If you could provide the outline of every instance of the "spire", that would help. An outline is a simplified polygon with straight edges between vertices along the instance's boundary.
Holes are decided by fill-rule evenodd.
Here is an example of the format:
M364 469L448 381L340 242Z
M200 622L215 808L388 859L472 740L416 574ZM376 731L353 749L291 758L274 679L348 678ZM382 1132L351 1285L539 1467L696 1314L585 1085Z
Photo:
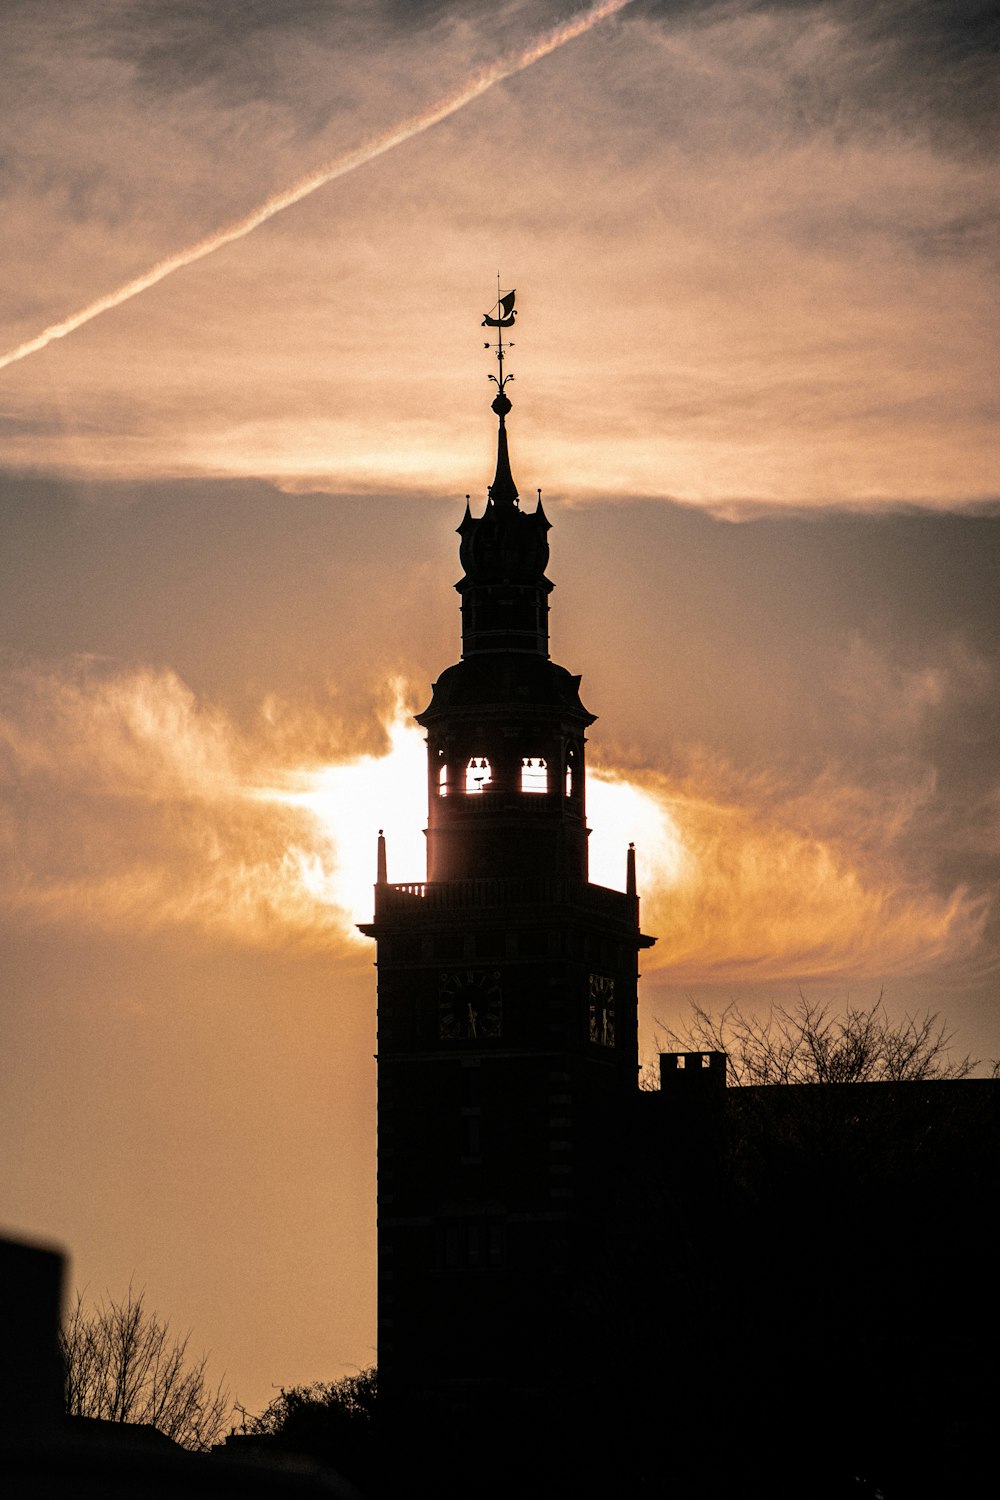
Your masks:
M497 413L499 419L497 460L495 477L489 488L489 498L500 510L518 506L518 492L512 476L510 465L505 417L511 409L511 402L501 390L492 403L492 410Z
M483 345L495 352L499 370L488 377L496 388L491 407L498 419L496 468L483 515L474 517L467 496L465 513L457 532L461 538L459 555L465 576L455 585L462 598L463 658L485 652L527 652L548 658L547 599L553 584L544 576L549 554L547 535L550 525L539 502L533 513L521 508L510 465L506 420L512 405L505 389L513 377L503 369L509 343L505 344L503 331L515 325L514 291L500 292L498 280L498 300L482 324L498 331L496 343Z

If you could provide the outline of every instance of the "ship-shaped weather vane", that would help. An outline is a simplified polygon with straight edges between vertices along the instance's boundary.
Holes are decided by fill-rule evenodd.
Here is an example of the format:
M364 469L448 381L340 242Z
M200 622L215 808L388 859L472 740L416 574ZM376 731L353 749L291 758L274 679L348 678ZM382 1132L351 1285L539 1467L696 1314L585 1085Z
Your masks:
M497 277L497 300L492 309L483 317L482 326L497 330L496 343L485 342L483 348L495 349L498 366L498 374L490 373L488 377L497 387L498 395L493 404L493 408L501 416L510 410L510 403L505 394L505 385L514 378L512 373L504 374L504 360L506 352L514 346L512 339L504 344L503 331L514 327L517 314L515 308L515 289L504 292L500 289L499 271Z

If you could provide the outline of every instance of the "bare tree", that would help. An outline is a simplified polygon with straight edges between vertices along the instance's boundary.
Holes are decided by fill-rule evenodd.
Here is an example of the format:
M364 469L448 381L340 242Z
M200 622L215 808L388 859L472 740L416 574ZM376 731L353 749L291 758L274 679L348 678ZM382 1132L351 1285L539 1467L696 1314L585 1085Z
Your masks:
M730 1082L738 1086L770 1084L892 1082L966 1078L976 1064L969 1055L952 1061L950 1051L953 1037L936 1013L891 1020L881 994L868 1008L847 1003L843 1011L807 1000L803 994L793 1006L773 1005L764 1018L745 1013L733 1001L717 1016L693 1002L687 1023L680 1031L661 1026L660 1049L694 1052L725 1051L729 1060Z
M68 1415L98 1418L111 1422L149 1424L188 1449L206 1451L221 1435L231 1411L230 1391L221 1382L213 1389L206 1375L207 1355L196 1361L188 1359L189 1336L172 1338L168 1323L145 1309L143 1292L135 1294L130 1286L125 1301L108 1300L88 1310L80 1293L59 1335L64 1369L65 1409Z

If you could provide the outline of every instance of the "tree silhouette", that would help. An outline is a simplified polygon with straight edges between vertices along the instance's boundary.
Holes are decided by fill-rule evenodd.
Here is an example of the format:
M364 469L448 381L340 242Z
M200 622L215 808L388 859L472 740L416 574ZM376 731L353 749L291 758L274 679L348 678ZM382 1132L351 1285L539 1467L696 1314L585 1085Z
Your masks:
M953 1037L935 1012L894 1021L886 1011L882 992L870 1007L847 1004L841 1013L828 1004L813 1003L801 994L793 1006L773 1005L764 1019L746 1013L732 1002L717 1016L698 1003L692 1003L688 1020L680 1030L660 1026L661 1049L689 1052L724 1052L728 1055L729 1082L738 1086L832 1083L912 1082L966 1078L976 1064L968 1055L953 1061L949 1055Z
M306 1386L283 1388L264 1411L254 1416L244 1413L241 1426L228 1440L309 1457L333 1467L366 1489L376 1480L375 1452L379 1411L376 1369L370 1368L331 1383L316 1383Z
M231 1409L230 1392L221 1382L213 1388L206 1377L207 1355L196 1361L188 1358L189 1336L172 1338L168 1322L147 1311L142 1290L137 1294L130 1288L124 1301L107 1300L88 1310L80 1293L59 1335L64 1372L65 1409L68 1415L151 1426L188 1449L203 1451L211 1447L224 1429Z

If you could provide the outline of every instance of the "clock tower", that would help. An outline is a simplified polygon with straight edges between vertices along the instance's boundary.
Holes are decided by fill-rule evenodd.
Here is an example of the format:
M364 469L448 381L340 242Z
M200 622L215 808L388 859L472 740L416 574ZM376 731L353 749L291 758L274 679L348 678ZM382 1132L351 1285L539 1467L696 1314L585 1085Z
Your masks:
M427 879L390 885L380 834L374 920L361 928L378 942L378 1359L380 1390L387 1399L428 1398L464 1416L544 1389L573 1347L570 1329L579 1325L581 1284L592 1272L593 1227L606 1204L637 1091L637 956L654 940L640 933L633 850L623 851L624 892L592 884L588 877L585 765L586 732L595 719L579 698L580 677L549 660L549 524L541 504L522 509L508 457L504 331L514 317L512 293L502 298L487 323L497 330L497 463L482 515L466 510L460 526L462 656L442 672L418 721L427 733Z

